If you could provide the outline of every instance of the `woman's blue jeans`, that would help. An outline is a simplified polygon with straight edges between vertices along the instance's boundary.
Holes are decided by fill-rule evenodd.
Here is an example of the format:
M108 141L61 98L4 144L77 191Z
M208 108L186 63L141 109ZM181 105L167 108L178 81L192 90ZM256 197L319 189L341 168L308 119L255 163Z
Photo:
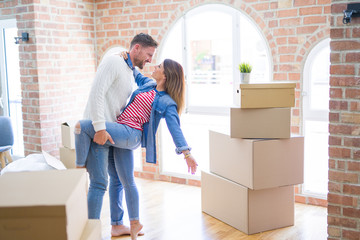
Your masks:
M92 141L95 133L91 120L80 120L81 132L75 134L76 154L76 162L78 166L86 166L90 177L90 184L88 196L88 209L89 219L99 219L104 195L108 184L108 172L110 176L110 186L109 190L111 217L111 225L121 225L123 215L122 202L122 189L125 188L125 196L130 220L139 220L139 197L133 174L134 168L133 154L132 150L137 148L140 144L142 131L134 129L122 124L106 122L106 129L113 139L116 144L112 144L108 142L104 145L98 145Z

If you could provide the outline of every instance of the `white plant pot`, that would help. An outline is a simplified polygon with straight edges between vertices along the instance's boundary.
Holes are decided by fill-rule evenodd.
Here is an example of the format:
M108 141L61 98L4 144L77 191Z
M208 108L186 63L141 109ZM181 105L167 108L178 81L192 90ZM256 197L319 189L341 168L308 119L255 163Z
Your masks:
M241 73L240 71L240 83L249 83L250 79L250 73Z

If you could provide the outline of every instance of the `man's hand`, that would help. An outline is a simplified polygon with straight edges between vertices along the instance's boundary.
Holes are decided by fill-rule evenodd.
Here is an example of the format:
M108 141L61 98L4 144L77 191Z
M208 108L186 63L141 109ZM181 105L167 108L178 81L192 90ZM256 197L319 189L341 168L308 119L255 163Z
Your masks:
M105 130L101 130L95 133L93 141L96 143L100 145L104 145L108 139L110 142L110 143L114 144L114 142L112 138L109 133Z

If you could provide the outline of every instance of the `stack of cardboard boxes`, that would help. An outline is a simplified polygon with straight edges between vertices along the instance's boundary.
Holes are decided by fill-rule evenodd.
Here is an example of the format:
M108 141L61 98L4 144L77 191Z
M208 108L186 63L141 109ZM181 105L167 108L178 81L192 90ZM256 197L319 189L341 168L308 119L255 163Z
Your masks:
M76 164L75 159L76 161L75 143L74 126L75 126L74 122L65 122L61 124L62 142L63 147L60 147L60 160L62 161L66 168L76 168Z
M6 173L0 177L0 187L1 191L0 206L0 239L33 240L97 240L101 239L101 224L100 220L88 220L87 207L87 175L85 170L81 169L70 169L68 170L56 170L25 172Z
M238 100L239 106L230 109L230 133L210 131L210 172L202 171L202 210L209 214L247 234L251 234L287 226L294 225L294 185L303 183L304 138L299 136L291 136L291 109L294 105L295 99L295 84L289 83L273 83L269 84L241 84L238 90Z

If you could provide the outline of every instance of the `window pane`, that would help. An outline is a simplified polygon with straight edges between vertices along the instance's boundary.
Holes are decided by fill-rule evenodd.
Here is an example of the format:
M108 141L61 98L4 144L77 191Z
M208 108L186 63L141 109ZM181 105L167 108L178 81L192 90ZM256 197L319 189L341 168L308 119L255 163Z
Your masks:
M305 149L304 156L305 160L304 165L305 170L304 173L304 191L310 193L320 194L325 197L327 193L328 171L328 130L328 122L316 121L305 121Z
M329 98L329 78L330 74L329 72L330 60L329 55L330 57L330 48L328 47L322 49L314 58L313 63L311 68L311 72L310 79L311 77L310 87L311 89L310 94L310 105L312 110L328 110Z
M135 170L139 171L140 170L142 169L142 148L140 147L133 151L134 153L134 166Z
M200 170L209 170L209 129L221 130L228 129L230 121L228 116L199 115L193 114L183 114L181 117L181 124L183 132L189 146L192 147L192 153L199 165L199 169L196 175L200 177ZM161 137L162 167L163 172L172 173L189 174L187 171L187 166L182 154L178 156L175 152L175 146L164 120L160 126L161 132Z
M240 38L240 47L241 45L240 54L240 62L249 62L253 67L251 74L251 82L266 82L270 81L269 60L266 43L254 24L246 17L244 15L240 15L240 32L239 30Z
M233 72L232 45L232 15L226 12L212 11L206 11L187 17L186 22L188 69L188 104L192 106L225 106L232 104L232 76Z
M169 58L178 62L183 65L182 50L182 37L183 39L182 29L183 19L179 19L181 20L177 21L170 31L166 38L165 42L163 43L162 50L161 50L158 64L164 60L164 59Z
M304 73L304 83L303 88L304 94L303 98L304 130L305 139L304 154L304 177L303 192L308 195L315 195L318 197L326 198L327 191L328 171L328 135L329 95L329 79L330 55L329 38L319 43L309 54L305 64Z

